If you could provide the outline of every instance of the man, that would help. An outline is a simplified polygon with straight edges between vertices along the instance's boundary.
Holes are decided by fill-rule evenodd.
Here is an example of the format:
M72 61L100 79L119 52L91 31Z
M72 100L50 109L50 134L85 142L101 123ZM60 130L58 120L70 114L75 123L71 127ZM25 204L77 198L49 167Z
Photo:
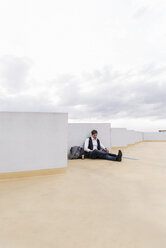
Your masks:
M98 133L97 130L92 130L91 132L92 136L86 139L84 145L84 153L85 157L93 159L100 158L98 159L103 159L115 161L119 161L119 163L122 159L122 154L121 150L119 150L118 155L109 153L109 149L103 145L97 137Z

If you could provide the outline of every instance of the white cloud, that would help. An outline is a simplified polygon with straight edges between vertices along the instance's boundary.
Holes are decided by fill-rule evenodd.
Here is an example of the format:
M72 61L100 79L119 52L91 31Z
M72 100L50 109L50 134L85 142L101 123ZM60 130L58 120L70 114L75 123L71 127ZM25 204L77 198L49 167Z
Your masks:
M7 89L9 93L12 92L17 92L17 93L21 90L26 89L27 85L26 84L29 74L30 66L30 60L24 57L25 58L20 58L13 56L8 56L5 56L0 59L0 83L2 87Z
M57 111L69 112L69 118L74 121L101 120L118 122L124 125L121 120L136 120L130 123L136 126L138 120L147 122L161 119L161 124L165 118L165 87L166 75L165 71L166 51L166 30L165 26L166 20L166 3L162 0L120 0L78 1L31 0L27 1L21 0L9 0L3 2L0 11L1 46L0 55L0 110Z
M145 65L140 68L135 68L129 71L121 72L107 66L101 70L96 70L91 73L82 74L78 77L77 75L65 74L58 77L48 82L38 83L36 85L28 84L29 80L28 79L27 68L25 64L26 59L15 58L15 62L12 56L12 63L7 63L3 80L8 82L5 86L5 91L2 92L0 98L2 111L46 111L69 112L69 118L72 119L86 121L90 119L93 121L101 120L109 121L121 119L135 119L147 118L155 120L166 118L166 114L165 110L166 100L165 96L166 90L166 65L160 66L153 64ZM6 80L12 81L13 70L17 68L25 68L23 69L20 77L18 71L13 91L12 86L14 85ZM7 61L11 61L8 57ZM35 94L30 93L35 91Z

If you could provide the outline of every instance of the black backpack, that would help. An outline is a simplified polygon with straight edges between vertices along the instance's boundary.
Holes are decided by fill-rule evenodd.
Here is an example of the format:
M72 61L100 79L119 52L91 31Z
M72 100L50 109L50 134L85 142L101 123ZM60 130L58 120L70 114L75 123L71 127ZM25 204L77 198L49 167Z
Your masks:
M78 146L73 146L75 147L71 147L69 155L69 159L77 159L82 158L82 156L84 153L84 149L82 147Z

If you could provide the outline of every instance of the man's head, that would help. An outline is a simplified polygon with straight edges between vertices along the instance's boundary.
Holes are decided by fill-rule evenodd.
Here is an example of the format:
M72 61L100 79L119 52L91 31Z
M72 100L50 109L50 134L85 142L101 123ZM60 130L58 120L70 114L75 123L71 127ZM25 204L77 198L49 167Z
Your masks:
M98 134L97 130L92 130L91 133L94 139L96 139Z

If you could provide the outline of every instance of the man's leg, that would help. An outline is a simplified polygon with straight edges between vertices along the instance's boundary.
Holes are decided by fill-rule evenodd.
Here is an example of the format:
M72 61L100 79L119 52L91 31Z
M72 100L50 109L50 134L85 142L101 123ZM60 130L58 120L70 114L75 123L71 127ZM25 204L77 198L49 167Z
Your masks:
M89 152L89 158L95 159L99 158L103 158L104 160L105 155L100 153L100 151L96 149L91 152Z
M96 158L95 153L94 151L96 150L91 151L93 152L88 152L87 155L87 157L91 159L95 159Z
M105 152L100 152L100 151L96 149L91 152L88 152L87 155L87 157L92 159L103 158L104 160L105 156Z
M108 153L109 156L116 157L116 161L119 161L119 163L122 159L122 151L120 150L118 150L118 154L116 155L117 154Z
M111 154L104 151L98 150L94 150L96 154L96 158L105 159L107 160L118 161L120 162L122 159L122 154L121 150L119 150L118 155L114 154L113 153L113 157Z
M107 152L109 156L110 155L116 157L117 157L117 155L112 153Z
M108 160L117 161L117 156L107 155L109 154L107 154L105 159Z
M111 153L108 154L115 157L118 155Z
M116 157L114 156L112 156L108 153L104 151L99 150L95 150L91 153L94 153L96 159L104 159L109 160L116 161Z
M94 151L88 153L88 158L95 159L103 159L115 161L119 161L120 162L122 157L122 153L119 149L119 151L118 155L112 156L108 153L107 152L95 149L96 150L92 150Z

